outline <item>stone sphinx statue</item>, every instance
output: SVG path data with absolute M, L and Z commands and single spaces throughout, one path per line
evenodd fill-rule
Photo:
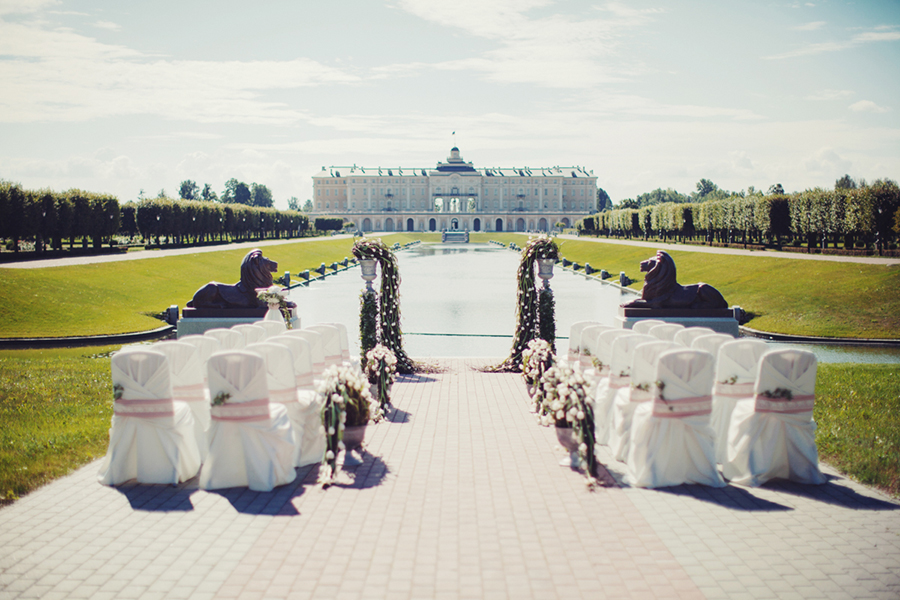
M 641 298 L 622 305 L 627 308 L 664 309 L 697 309 L 701 310 L 720 309 L 727 309 L 728 305 L 721 293 L 709 284 L 701 283 L 683 286 L 677 283 L 675 262 L 665 251 L 658 251 L 656 256 L 641 262 L 641 271 L 646 273 Z
M 187 307 L 196 308 L 228 309 L 233 308 L 263 308 L 268 306 L 257 299 L 257 289 L 270 287 L 273 283 L 272 273 L 277 271 L 278 265 L 275 261 L 265 258 L 260 249 L 253 249 L 243 258 L 240 269 L 241 277 L 239 282 L 232 285 L 215 282 L 211 282 L 203 286 L 194 294 L 193 299 L 186 304 Z

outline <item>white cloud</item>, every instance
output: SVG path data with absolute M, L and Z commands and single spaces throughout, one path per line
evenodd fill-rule
M 100 21 L 94 22 L 94 26 L 98 28 L 116 31 L 121 29 L 120 25 L 112 22 L 106 21 Z
M 798 31 L 813 31 L 819 29 L 827 23 L 824 21 L 814 21 L 805 24 L 793 27 L 792 29 Z
M 884 113 L 889 111 L 889 108 L 882 107 L 871 101 L 867 100 L 861 100 L 847 107 L 854 112 L 861 112 Z
M 814 55 L 829 52 L 834 52 L 851 48 L 864 44 L 875 42 L 886 42 L 900 40 L 900 32 L 889 26 L 878 26 L 875 30 L 857 34 L 848 40 L 813 43 L 787 52 L 763 57 L 772 60 Z
M 304 118 L 303 114 L 283 103 L 266 101 L 260 94 L 267 90 L 290 89 L 327 84 L 357 82 L 360 77 L 306 58 L 283 61 L 190 61 L 148 56 L 126 47 L 101 43 L 96 40 L 65 29 L 48 30 L 39 25 L 0 22 L 0 54 L 8 57 L 0 61 L 0 122 L 77 121 L 119 115 L 154 114 L 169 118 L 209 122 L 274 123 L 295 122 Z
M 852 161 L 846 159 L 840 156 L 830 147 L 825 147 L 820 149 L 804 161 L 804 165 L 807 171 L 817 174 L 822 173 L 844 173 L 849 172 L 853 164 Z
M 0 15 L 9 14 L 16 14 L 33 13 L 43 8 L 57 4 L 59 0 L 0 0 Z
M 811 94 L 805 97 L 807 100 L 818 101 L 825 101 L 838 99 L 854 95 L 854 92 L 847 90 L 841 90 L 825 89 Z

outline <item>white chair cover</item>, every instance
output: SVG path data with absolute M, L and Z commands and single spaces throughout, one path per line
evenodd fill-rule
M 160 484 L 175 484 L 192 478 L 199 471 L 201 460 L 194 431 L 194 422 L 190 408 L 185 403 L 173 401 L 167 356 L 157 351 L 137 349 L 114 355 L 111 360 L 112 383 L 122 388 L 121 398 L 113 401 L 114 411 L 111 422 L 109 447 L 99 469 L 98 480 L 104 485 L 117 485 L 135 478 L 139 483 Z
M 735 340 L 735 338 L 727 334 L 721 334 L 717 333 L 708 335 L 701 336 L 693 340 L 691 347 L 693 349 L 703 350 L 711 353 L 714 357 L 718 357 L 718 351 L 722 344 Z
M 294 445 L 293 462 L 294 466 L 300 466 L 301 451 L 304 428 L 303 411 L 298 399 L 298 393 L 294 369 L 294 362 L 292 352 L 288 346 L 274 342 L 262 342 L 247 346 L 246 350 L 260 354 L 266 362 L 267 380 L 270 403 L 279 403 L 284 405 L 291 423 L 292 437 Z
M 580 343 L 581 333 L 584 328 L 593 325 L 598 325 L 599 323 L 595 321 L 581 321 L 573 323 L 570 327 L 567 360 L 569 364 L 574 366 L 579 360 L 580 354 Z
M 304 329 L 322 334 L 323 349 L 325 354 L 325 363 L 326 367 L 334 365 L 342 365 L 343 361 L 340 338 L 340 330 L 337 326 L 325 324 L 316 324 Z
M 152 345 L 153 350 L 163 353 L 168 357 L 169 370 L 174 400 L 186 403 L 192 411 L 195 427 L 195 437 L 200 452 L 201 460 L 205 461 L 208 452 L 207 441 L 207 433 L 211 422 L 209 397 L 204 380 L 199 351 L 197 347 L 189 343 L 174 341 L 163 341 Z
M 203 335 L 214 338 L 220 342 L 222 352 L 223 351 L 242 349 L 245 345 L 244 337 L 241 333 L 232 329 L 224 328 L 215 328 L 206 331 Z
M 248 323 L 235 325 L 231 327 L 231 329 L 240 333 L 244 339 L 244 347 L 254 343 L 264 341 L 267 336 L 266 334 L 266 330 L 257 323 Z
M 748 486 L 758 486 L 773 478 L 783 478 L 802 483 L 821 484 L 827 482 L 819 468 L 815 437 L 816 423 L 812 420 L 817 364 L 815 354 L 802 350 L 788 349 L 769 351 L 762 357 L 752 399 L 740 401 L 734 409 L 729 430 L 727 454 L 723 467 L 725 477 L 735 483 Z M 770 395 L 785 395 L 790 392 L 791 399 L 766 397 Z
M 649 329 L 649 334 L 661 340 L 668 341 L 674 341 L 676 334 L 686 328 L 683 325 L 671 323 L 667 323 L 662 325 L 657 325 Z
M 199 360 L 203 374 L 204 382 L 207 377 L 206 368 L 206 364 L 210 356 L 214 353 L 222 350 L 221 343 L 214 337 L 197 334 L 193 334 L 178 338 L 177 342 L 184 343 L 188 343 L 195 346 L 198 350 Z
M 634 323 L 632 327 L 632 331 L 636 333 L 644 334 L 648 334 L 650 329 L 655 326 L 659 325 L 666 324 L 666 322 L 661 320 L 655 319 L 644 319 Z
M 579 354 L 581 371 L 585 374 L 589 381 L 593 381 L 597 375 L 594 365 L 593 359 L 596 353 L 600 334 L 604 331 L 611 330 L 611 327 L 604 325 L 589 325 L 583 329 L 581 333 L 580 350 Z
M 711 426 L 715 435 L 715 455 L 718 463 L 725 463 L 728 434 L 732 413 L 737 402 L 743 399 L 752 398 L 760 359 L 770 348 L 764 341 L 755 339 L 732 340 L 719 347 L 715 370 L 716 374 L 713 392 L 713 405 L 711 417 Z
M 349 339 L 347 326 L 342 323 L 333 322 L 335 323 L 324 323 L 338 327 L 340 334 L 340 341 L 342 357 L 342 362 L 349 364 L 351 361 Z
M 663 353 L 658 359 L 656 378 L 662 385 L 662 391 L 657 385 L 652 402 L 640 404 L 634 414 L 627 466 L 626 480 L 630 485 L 652 488 L 694 483 L 723 488 L 725 483 L 715 465 L 713 432 L 709 425 L 714 358 L 707 352 L 684 348 Z
M 320 378 L 325 368 L 325 353 L 322 335 L 318 332 L 304 329 L 300 330 L 288 330 L 285 334 L 296 336 L 304 339 L 308 341 L 310 345 L 310 354 L 314 376 L 317 380 Z
M 290 422 L 285 407 L 279 403 L 269 404 L 265 361 L 259 354 L 243 351 L 225 351 L 213 355 L 208 362 L 210 391 L 214 400 L 221 392 L 230 396 L 224 404 L 212 407 L 212 423 L 209 434 L 209 455 L 200 475 L 199 485 L 203 490 L 246 486 L 255 491 L 271 491 L 274 487 L 292 482 L 296 477 L 293 460 L 294 447 Z
M 610 371 L 606 388 L 606 395 L 602 397 L 598 396 L 595 403 L 597 407 L 595 411 L 595 439 L 602 444 L 608 444 L 612 449 L 616 448 L 615 413 L 615 407 L 620 396 L 624 397 L 623 401 L 627 402 L 629 396 L 631 368 L 634 349 L 641 343 L 660 341 L 651 336 L 623 330 L 627 334 L 616 337 L 612 344 L 611 354 Z
M 261 320 L 253 324 L 263 328 L 266 333 L 266 339 L 284 333 L 287 329 L 284 321 Z
M 291 350 L 294 361 L 294 370 L 298 392 L 298 401 L 300 406 L 303 425 L 302 430 L 302 444 L 299 461 L 300 466 L 311 464 L 320 463 L 326 450 L 326 441 L 322 427 L 320 413 L 322 406 L 321 399 L 315 390 L 314 378 L 311 359 L 311 348 L 309 343 L 305 338 L 294 335 L 281 335 L 270 339 L 271 343 L 283 344 Z
M 681 347 L 676 342 L 659 340 L 650 342 L 645 342 L 636 346 L 632 354 L 631 381 L 627 394 L 617 394 L 614 409 L 614 420 L 616 445 L 611 448 L 618 460 L 623 462 L 627 460 L 633 416 L 635 410 L 642 403 L 651 401 L 656 380 L 657 360 L 663 352 Z
M 675 334 L 674 341 L 684 347 L 691 348 L 694 339 L 706 335 L 712 335 L 716 333 L 713 329 L 705 327 L 686 327 Z
M 595 348 L 594 363 L 595 379 L 589 393 L 589 400 L 592 404 L 595 417 L 595 440 L 599 443 L 604 444 L 608 443 L 610 415 L 606 402 L 609 386 L 609 376 L 613 342 L 619 337 L 626 335 L 635 335 L 631 330 L 621 329 L 612 329 L 600 333 Z

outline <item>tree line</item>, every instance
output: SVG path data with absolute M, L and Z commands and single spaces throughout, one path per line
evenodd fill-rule
M 212 202 L 219 202 L 227 204 L 239 204 L 264 208 L 270 208 L 274 206 L 273 194 L 266 185 L 254 183 L 249 185 L 234 178 L 230 178 L 227 182 L 220 198 L 207 182 L 202 189 L 195 181 L 190 179 L 182 181 L 179 187 L 179 195 L 182 200 L 194 200 Z M 300 210 L 299 200 L 295 197 L 291 197 L 288 201 L 289 210 L 296 211 Z M 163 189 L 158 197 L 167 197 Z
M 0 238 L 8 240 L 10 249 L 18 252 L 22 241 L 33 241 L 37 252 L 49 249 L 62 250 L 66 240 L 72 249 L 78 240 L 84 249 L 90 244 L 99 249 L 104 243 L 114 245 L 116 236 L 140 237 L 146 242 L 186 243 L 292 237 L 309 231 L 309 218 L 295 210 L 282 211 L 271 208 L 197 200 L 178 200 L 162 197 L 121 204 L 115 196 L 74 189 L 63 192 L 56 192 L 48 189 L 28 190 L 12 182 L 0 181 Z
M 888 179 L 859 184 L 841 178 L 833 190 L 816 188 L 786 195 L 780 185 L 772 186 L 766 194 L 752 189 L 747 193 L 724 195 L 711 189 L 697 201 L 663 201 L 638 207 L 618 208 L 586 217 L 577 223 L 578 230 L 584 234 L 631 238 L 769 245 L 804 244 L 810 249 L 842 246 L 847 249 L 860 248 L 882 250 L 895 247 L 900 227 L 900 186 Z

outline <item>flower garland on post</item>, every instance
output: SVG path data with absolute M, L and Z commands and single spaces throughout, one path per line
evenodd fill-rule
M 257 288 L 257 297 L 259 301 L 268 305 L 272 311 L 276 306 L 283 319 L 287 329 L 292 329 L 292 319 L 291 308 L 296 307 L 294 303 L 287 301 L 286 296 L 286 290 L 274 285 L 267 288 Z
M 537 338 L 530 341 L 526 349 L 523 353 L 522 374 L 531 395 L 535 394 L 544 373 L 555 365 L 555 356 L 549 343 L 543 339 Z
M 382 410 L 386 410 L 390 402 L 390 388 L 394 381 L 396 372 L 396 358 L 391 350 L 382 345 L 378 344 L 366 354 L 365 366 L 367 378 L 370 384 L 374 385 L 377 391 L 377 399 Z
M 535 286 L 535 262 L 539 259 L 559 259 L 558 245 L 549 236 L 543 235 L 530 239 L 523 251 L 517 274 L 518 279 L 517 302 L 517 325 L 510 356 L 500 364 L 484 369 L 490 372 L 521 372 L 522 355 L 530 341 L 539 336 L 543 329 L 539 327 L 539 316 Z M 555 324 L 546 323 L 546 326 L 554 331 L 553 340 L 547 340 L 552 346 L 555 339 Z M 546 318 L 553 319 L 552 309 Z
M 557 365 L 547 370 L 542 377 L 534 397 L 535 410 L 542 426 L 554 425 L 558 428 L 572 428 L 578 444 L 578 453 L 585 467 L 588 488 L 596 485 L 597 464 L 595 454 L 595 424 L 593 410 L 588 398 L 589 384 L 579 372 L 566 365 Z
M 548 286 L 540 289 L 538 294 L 539 314 L 539 337 L 543 340 L 547 342 L 554 354 L 556 353 L 555 338 L 556 331 L 555 312 L 555 301 L 552 289 Z
M 365 365 L 366 356 L 368 352 L 378 344 L 377 326 L 378 324 L 378 300 L 377 293 L 371 289 L 365 289 L 360 296 L 360 335 L 361 363 Z
M 324 399 L 321 416 L 326 439 L 326 451 L 323 458 L 324 471 L 320 472 L 319 483 L 326 487 L 335 481 L 337 470 L 337 457 L 345 448 L 343 437 L 345 428 L 367 424 L 369 420 L 379 422 L 383 416 L 381 409 L 371 395 L 366 384 L 356 370 L 343 366 L 333 365 L 324 372 L 322 381 L 316 392 Z
M 378 238 L 373 239 L 363 238 L 355 243 L 352 249 L 354 256 L 358 259 L 377 259 L 381 268 L 381 285 L 379 303 L 380 320 L 379 325 L 381 343 L 392 351 L 396 357 L 398 373 L 409 374 L 416 372 L 416 366 L 403 349 L 400 322 L 399 293 L 400 280 L 397 258 L 389 248 Z

